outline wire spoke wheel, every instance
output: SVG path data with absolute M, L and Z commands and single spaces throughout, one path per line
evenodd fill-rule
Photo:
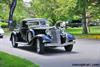
M 36 49 L 37 53 L 42 54 L 44 53 L 44 44 L 41 43 L 40 39 L 37 39 L 36 42 Z
M 16 37 L 12 36 L 12 44 L 14 47 L 15 43 L 15 38 Z
M 12 46 L 14 47 L 18 47 L 18 43 L 16 43 L 16 40 L 14 34 L 12 37 Z
M 32 35 L 30 31 L 28 34 L 28 41 L 29 43 L 32 39 Z
M 40 50 L 40 42 L 37 38 L 37 51 L 39 54 Z

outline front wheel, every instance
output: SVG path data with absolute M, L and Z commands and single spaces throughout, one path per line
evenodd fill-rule
M 42 54 L 44 54 L 44 45 L 39 38 L 38 40 L 37 38 L 36 43 L 36 49 L 37 53 Z
M 16 39 L 14 35 L 12 35 L 12 41 L 11 39 L 12 45 L 14 48 L 18 47 L 18 43 L 16 43 Z
M 71 52 L 73 47 L 73 44 L 69 44 L 71 45 L 65 46 L 64 47 L 67 52 Z

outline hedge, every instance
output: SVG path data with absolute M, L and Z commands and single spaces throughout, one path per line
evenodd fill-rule
M 4 22 L 0 22 L 0 26 L 3 28 L 7 28 L 8 27 L 8 23 Z

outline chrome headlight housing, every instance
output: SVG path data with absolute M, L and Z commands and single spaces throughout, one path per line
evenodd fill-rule
M 48 29 L 47 28 L 46 33 L 50 38 L 54 38 L 53 37 L 51 34 L 50 30 Z
M 65 29 L 66 28 L 60 28 L 60 33 L 62 34 L 66 34 Z
M 46 33 L 47 35 L 51 35 L 51 33 L 49 29 L 46 29 Z

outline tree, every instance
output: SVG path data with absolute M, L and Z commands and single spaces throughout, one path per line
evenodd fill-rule
M 83 32 L 84 34 L 88 34 L 88 28 L 86 20 L 88 19 L 87 17 L 89 16 L 91 20 L 95 20 L 100 19 L 100 0 L 33 0 L 31 1 L 31 5 L 30 7 L 26 7 L 24 4 L 23 0 L 15 0 L 17 1 L 17 5 L 13 15 L 11 16 L 13 16 L 13 20 L 19 21 L 20 20 L 24 18 L 31 17 L 40 17 L 49 19 L 51 21 L 51 25 L 53 25 L 59 20 L 63 21 L 64 19 L 64 21 L 69 19 L 73 20 L 74 19 L 80 19 L 81 17 L 83 24 Z M 9 13 L 8 13 L 10 6 L 14 0 L 2 0 L 2 3 L 0 3 L 0 8 L 3 8 L 1 9 L 0 10 L 0 17 L 5 18 L 3 19 L 7 19 Z M 3 10 L 6 9 L 3 13 L 2 9 Z
M 7 4 L 3 1 L 5 0 L 1 0 L 0 3 L 0 18 L 6 20 L 7 17 L 8 19 L 8 17 L 9 11 L 8 13 L 9 9 L 8 11 L 8 5 L 5 5 Z
M 17 2 L 17 0 L 2 0 L 2 3 L 6 3 L 4 4 L 8 5 L 9 9 L 9 13 L 8 22 L 9 26 L 8 24 L 10 31 L 13 27 L 13 15 Z
M 8 20 L 8 23 L 16 20 L 17 21 L 17 24 L 20 20 L 24 18 L 30 17 L 30 13 L 29 13 L 30 11 L 27 10 L 25 5 L 24 4 L 23 0 L 16 0 L 16 1 L 13 0 L 2 0 L 0 4 L 0 8 L 2 9 L 0 10 L 0 16 L 2 19 Z M 13 23 L 11 24 L 11 26 L 13 26 Z M 13 3 L 16 2 L 16 4 Z M 14 4 L 15 6 L 12 6 Z M 3 9 L 6 9 L 3 11 Z M 11 7 L 13 7 L 12 9 Z M 17 4 L 17 6 L 16 5 Z M 16 8 L 16 9 L 15 8 Z M 10 24 L 9 24 L 10 25 Z
M 17 2 L 17 0 L 13 0 L 10 4 L 10 0 L 9 1 L 9 9 L 10 9 L 8 21 L 9 25 L 9 29 L 12 30 L 13 30 L 14 26 L 13 27 L 14 22 L 13 19 L 13 15 Z
M 88 34 L 88 30 L 87 23 L 86 18 L 87 20 L 86 15 L 86 14 L 88 7 L 88 0 L 83 0 L 83 8 L 82 13 L 82 17 L 83 29 L 82 33 L 84 34 Z
M 83 28 L 82 34 L 83 33 L 84 34 L 88 34 L 88 28 L 86 18 L 87 20 L 87 16 L 86 16 L 88 8 L 88 0 L 77 0 L 77 5 L 75 9 L 77 9 L 76 12 L 77 13 L 78 13 L 82 20 Z
M 77 4 L 76 9 L 77 9 L 76 13 L 80 14 L 80 15 L 82 18 L 83 25 L 83 29 L 82 33 L 84 34 L 88 34 L 88 25 L 86 20 L 88 19 L 95 20 L 99 18 L 100 20 L 100 6 L 99 8 L 100 4 L 100 0 L 77 0 Z
M 48 18 L 52 23 L 51 24 L 53 25 L 57 22 L 55 21 L 62 20 L 66 20 L 73 17 L 74 13 L 73 15 L 73 9 L 75 8 L 77 0 L 33 0 L 32 5 L 32 9 L 33 9 L 35 13 L 35 17 L 41 17 Z

